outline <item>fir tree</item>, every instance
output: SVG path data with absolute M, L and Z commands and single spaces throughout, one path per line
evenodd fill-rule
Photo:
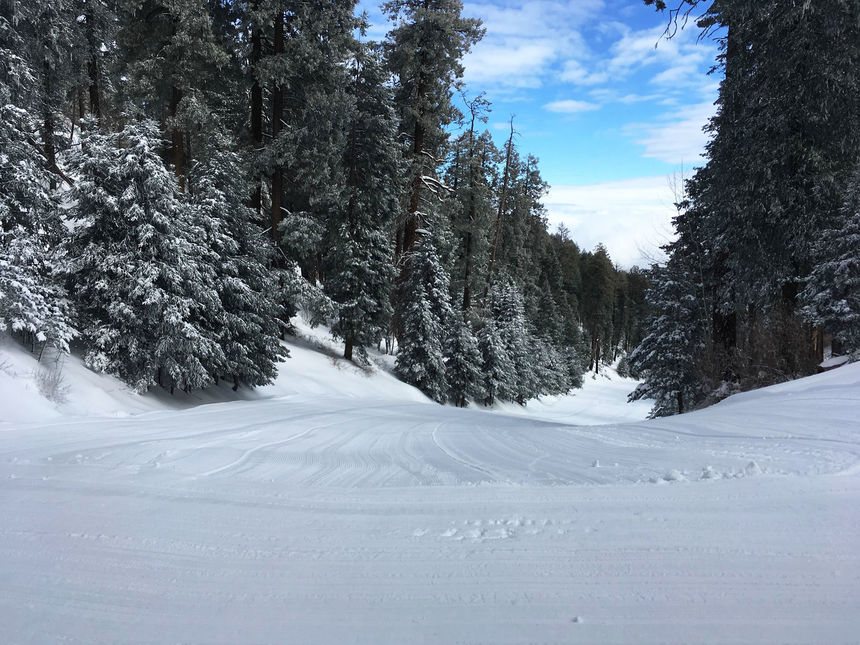
M 119 134 L 100 134 L 90 125 L 83 135 L 81 151 L 72 157 L 72 168 L 77 178 L 71 197 L 76 205 L 70 214 L 77 224 L 69 245 L 69 273 L 82 321 L 82 335 L 86 346 L 85 363 L 94 370 L 116 374 L 140 392 L 157 383 L 170 388 L 192 389 L 207 386 L 226 360 L 216 338 L 206 324 L 208 310 L 221 308 L 213 270 L 204 263 L 208 256 L 202 241 L 206 236 L 196 225 L 193 209 L 177 196 L 179 184 L 158 156 L 163 144 L 157 123 L 146 121 L 128 124 Z
M 360 25 L 354 14 L 355 1 L 331 2 L 324 0 L 299 1 L 291 0 L 260 0 L 255 11 L 256 23 L 269 25 L 272 48 L 263 50 L 255 70 L 255 78 L 270 90 L 269 112 L 270 138 L 258 158 L 259 167 L 271 178 L 270 203 L 270 222 L 273 239 L 284 247 L 289 258 L 298 262 L 305 277 L 313 282 L 323 281 L 322 263 L 327 222 L 342 202 L 345 185 L 343 154 L 346 144 L 350 101 L 347 89 L 350 84 L 347 63 L 355 50 L 354 32 Z
M 8 329 L 14 332 L 25 332 L 33 342 L 49 344 L 64 352 L 69 352 L 69 341 L 77 334 L 72 325 L 72 308 L 64 290 L 55 278 L 45 250 L 34 243 L 34 238 L 30 236 L 11 237 L 7 242 L 4 234 L 0 239 L 0 331 Z
M 490 318 L 486 320 L 478 335 L 479 349 L 481 353 L 481 360 L 482 384 L 485 395 L 484 404 L 489 406 L 498 401 L 513 400 L 516 394 L 516 384 L 514 378 L 514 365 L 509 356 L 502 338 L 494 321 Z
M 652 271 L 652 285 L 647 295 L 653 314 L 649 322 L 647 336 L 629 357 L 631 368 L 645 380 L 630 396 L 630 401 L 645 398 L 656 399 L 650 417 L 658 417 L 685 412 L 703 399 L 699 362 L 706 349 L 706 338 L 702 323 L 703 312 L 699 309 L 700 302 L 695 295 L 696 289 L 688 271 L 671 259 L 666 267 L 655 267 Z
M 488 103 L 482 95 L 467 102 L 469 127 L 452 144 L 452 161 L 444 176 L 446 183 L 453 193 L 443 203 L 454 237 L 455 246 L 452 270 L 452 294 L 463 311 L 468 311 L 472 306 L 476 295 L 480 296 L 487 269 L 489 244 L 488 233 L 494 212 L 492 183 L 495 179 L 495 164 L 499 155 L 488 132 L 479 133 L 477 129 L 479 123 L 485 123 L 487 119 Z
M 522 296 L 518 289 L 510 282 L 494 285 L 490 295 L 490 303 L 491 313 L 508 358 L 512 364 L 513 370 L 510 380 L 513 388 L 513 398 L 522 405 L 529 399 L 540 393 L 540 386 L 535 368 L 535 357 L 531 352 L 531 332 L 526 318 Z
M 445 129 L 458 115 L 450 100 L 451 94 L 463 73 L 461 59 L 483 35 L 480 21 L 462 17 L 463 6 L 461 0 L 390 0 L 382 5 L 382 9 L 395 24 L 387 39 L 386 46 L 390 68 L 397 78 L 396 102 L 400 113 L 401 130 L 409 143 L 405 157 L 408 164 L 404 219 L 398 223 L 398 248 L 408 253 L 417 240 L 417 229 L 430 224 L 422 220 L 422 195 L 429 188 L 434 193 L 440 189 L 435 173 L 440 163 L 442 146 L 447 139 Z
M 409 258 L 409 277 L 407 285 L 412 296 L 403 314 L 403 337 L 396 360 L 396 371 L 403 380 L 417 387 L 430 397 L 439 402 L 447 400 L 449 390 L 446 374 L 443 345 L 446 329 L 452 316 L 449 292 L 449 279 L 440 263 L 430 234 L 424 231 Z
M 330 277 L 326 285 L 326 291 L 338 305 L 338 316 L 331 330 L 345 340 L 344 358 L 352 359 L 353 348 L 377 342 L 387 327 L 392 311 L 390 304 L 390 288 L 395 276 L 388 235 L 397 208 L 398 162 L 396 139 L 396 118 L 384 80 L 383 68 L 377 54 L 367 47 L 354 63 L 351 91 L 355 104 L 350 117 L 349 137 L 345 147 L 344 162 L 347 185 L 342 207 L 336 211 L 338 226 L 335 232 L 328 263 Z
M 71 321 L 72 313 L 64 292 L 53 272 L 58 256 L 56 250 L 64 232 L 57 199 L 49 188 L 52 181 L 46 156 L 33 144 L 38 138 L 39 124 L 28 108 L 35 99 L 31 91 L 37 79 L 28 61 L 20 54 L 26 51 L 23 38 L 13 26 L 11 13 L 0 12 L 0 328 L 23 332 L 39 342 L 46 342 L 66 351 L 74 332 Z
M 831 334 L 843 344 L 845 351 L 855 351 L 860 349 L 860 164 L 847 191 L 843 212 L 843 223 L 839 228 L 823 231 L 816 245 L 816 254 L 818 262 L 806 282 L 801 298 L 806 304 L 801 312 L 806 320 Z
M 444 349 L 446 357 L 446 375 L 449 389 L 448 400 L 458 407 L 466 407 L 468 400 L 481 400 L 486 396 L 482 384 L 482 357 L 477 341 L 468 322 L 464 320 L 462 313 L 455 309 L 449 321 L 446 344 Z
M 191 199 L 198 229 L 204 232 L 205 259 L 214 272 L 215 287 L 220 301 L 202 311 L 206 326 L 223 351 L 224 364 L 219 366 L 216 374 L 232 378 L 235 390 L 242 383 L 252 386 L 269 384 L 276 376 L 278 360 L 288 355 L 279 342 L 279 320 L 282 314 L 277 305 L 277 280 L 268 269 L 271 259 L 272 249 L 262 229 L 254 220 L 254 213 L 243 198 L 250 192 L 250 184 L 246 177 L 245 166 L 237 154 L 229 149 L 226 141 L 222 141 L 223 148 L 211 150 L 204 160 L 191 174 L 194 189 Z
M 190 166 L 189 159 L 196 156 L 193 133 L 211 127 L 213 95 L 220 86 L 219 70 L 228 63 L 229 57 L 214 36 L 206 0 L 141 0 L 137 2 L 121 4 L 119 39 L 122 75 L 121 96 L 150 118 L 161 119 L 165 126 L 164 135 L 170 142 L 167 158 L 178 178 L 183 189 Z

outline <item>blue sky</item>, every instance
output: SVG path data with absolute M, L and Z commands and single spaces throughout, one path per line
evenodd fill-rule
M 706 74 L 714 62 L 716 47 L 711 40 L 698 40 L 699 32 L 693 24 L 670 40 L 661 38 L 667 19 L 639 0 L 483 0 L 465 3 L 464 14 L 483 19 L 487 34 L 464 60 L 466 89 L 471 96 L 484 90 L 493 107 L 487 124 L 501 144 L 507 134 L 509 118 L 514 115 L 520 151 L 538 156 L 542 174 L 552 187 L 545 200 L 551 224 L 566 223 L 576 241 L 587 250 L 602 241 L 620 265 L 645 264 L 670 237 L 674 178 L 699 164 L 706 138 L 701 129 L 713 113 L 719 76 Z M 380 38 L 388 28 L 374 2 L 362 2 L 374 25 L 369 37 Z

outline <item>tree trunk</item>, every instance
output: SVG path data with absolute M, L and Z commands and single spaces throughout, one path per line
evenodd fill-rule
M 90 112 L 95 118 L 100 120 L 102 115 L 101 102 L 100 76 L 99 55 L 99 43 L 96 37 L 93 10 L 88 2 L 88 9 L 85 16 L 86 26 L 86 35 L 88 47 L 88 59 L 87 68 L 89 84 L 89 98 Z
M 171 159 L 174 167 L 174 171 L 179 181 L 180 190 L 184 192 L 185 188 L 184 163 L 185 163 L 183 133 L 178 124 L 174 122 L 172 126 L 171 135 Z M 174 84 L 171 89 L 170 115 L 172 119 L 176 119 L 179 104 L 183 96 L 182 90 Z
M 472 243 L 473 239 L 472 232 L 468 231 L 466 235 L 465 252 L 464 285 L 462 308 L 463 311 L 468 311 L 471 305 L 471 288 L 470 284 L 471 278 Z
M 344 358 L 347 360 L 352 360 L 353 358 L 354 339 L 351 333 L 346 335 L 345 341 Z
M 425 129 L 418 118 L 415 122 L 413 152 L 414 162 L 416 166 L 411 189 L 408 211 L 404 232 L 403 253 L 411 251 L 415 243 L 419 226 L 419 219 L 420 199 L 423 171 L 423 163 L 422 156 L 424 152 Z
M 262 88 L 257 78 L 256 71 L 262 57 L 262 45 L 261 26 L 256 22 L 252 23 L 251 45 L 251 71 L 253 79 L 251 90 L 251 102 L 250 106 L 251 132 L 255 153 L 259 153 L 263 147 L 263 97 Z M 255 214 L 259 219 L 262 209 L 262 192 L 261 177 L 255 175 L 250 202 Z M 255 12 L 259 7 L 259 0 L 254 0 L 251 7 Z
M 270 222 L 272 239 L 277 245 L 279 241 L 279 227 L 282 217 L 283 170 L 278 159 L 276 159 L 272 177 L 271 206 Z M 283 89 L 281 85 L 276 83 L 273 89 L 272 104 L 272 140 L 274 145 L 282 129 L 283 107 Z M 284 54 L 284 16 L 283 11 L 279 10 L 274 21 L 274 55 L 278 56 Z
M 52 94 L 51 73 L 51 67 L 49 61 L 45 60 L 43 66 L 45 97 L 43 116 L 43 131 L 44 153 L 48 168 L 52 169 L 57 168 L 56 159 L 55 134 L 55 118 L 51 103 Z M 57 189 L 57 182 L 52 174 L 50 181 L 50 186 L 52 190 Z
M 506 148 L 506 157 L 497 215 L 494 226 L 494 232 L 491 247 L 491 253 L 486 282 L 483 297 L 484 301 L 486 301 L 492 281 L 493 272 L 501 233 L 501 223 L 505 208 L 508 190 L 508 186 L 513 149 L 513 143 L 514 129 L 512 116 L 510 124 L 510 134 Z
M 475 189 L 475 168 L 474 155 L 475 151 L 474 138 L 474 129 L 476 116 L 473 108 L 470 125 L 468 162 L 469 164 L 469 179 L 470 201 L 468 215 L 468 230 L 466 236 L 464 254 L 464 288 L 462 310 L 467 311 L 471 305 L 471 266 L 473 241 L 472 230 L 475 223 L 476 212 Z

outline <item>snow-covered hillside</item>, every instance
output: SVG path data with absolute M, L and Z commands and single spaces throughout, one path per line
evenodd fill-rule
M 383 395 L 402 400 L 430 402 L 423 394 L 393 377 L 385 368 L 389 357 L 373 353 L 371 369 L 364 370 L 340 358 L 340 346 L 322 327 L 312 328 L 300 316 L 292 320 L 298 334 L 285 343 L 291 356 L 282 364 L 277 380 L 269 386 L 252 390 L 243 388 L 234 393 L 229 383 L 202 391 L 168 393 L 157 389 L 143 396 L 136 394 L 121 381 L 113 377 L 92 372 L 74 355 L 61 357 L 61 378 L 54 396 L 45 397 L 40 388 L 40 373 L 51 373 L 54 363 L 44 359 L 39 363 L 36 358 L 4 334 L 0 334 L 0 427 L 6 422 L 23 422 L 70 417 L 120 417 L 161 410 L 182 410 L 206 404 L 245 400 L 253 401 L 279 397 L 324 395 L 357 398 Z
M 630 383 L 598 377 L 576 396 L 534 404 L 524 410 L 488 412 L 439 407 L 378 369 L 372 377 L 305 344 L 291 347 L 293 358 L 276 385 L 249 398 L 194 407 L 185 399 L 138 397 L 122 390 L 95 396 L 108 382 L 67 365 L 68 404 L 44 405 L 23 378 L 14 397 L 5 395 L 0 428 L 0 621 L 4 643 L 284 643 L 777 642 L 856 643 L 860 620 L 860 365 L 850 365 L 811 378 L 733 397 L 704 411 L 668 419 L 595 426 L 574 425 L 620 409 Z M 26 369 L 25 360 L 3 347 L 8 368 Z M 20 420 L 35 400 L 45 413 L 26 424 Z M 641 420 L 648 406 L 628 413 Z

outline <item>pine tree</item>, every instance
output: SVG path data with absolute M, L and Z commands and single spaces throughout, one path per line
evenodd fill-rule
M 405 211 L 403 220 L 398 223 L 398 251 L 409 252 L 416 241 L 418 228 L 430 225 L 422 216 L 423 194 L 429 186 L 432 192 L 438 192 L 439 184 L 435 174 L 442 157 L 442 147 L 447 138 L 446 127 L 455 119 L 457 112 L 449 100 L 463 73 L 461 59 L 483 35 L 480 21 L 461 17 L 463 6 L 461 0 L 390 0 L 382 5 L 382 10 L 396 25 L 389 34 L 386 44 L 390 68 L 397 78 L 396 102 L 400 113 L 401 131 L 409 143 L 405 158 L 408 165 L 406 193 L 403 200 Z
M 156 122 L 144 121 L 129 124 L 119 133 L 98 134 L 92 121 L 85 131 L 80 151 L 70 160 L 76 179 L 71 197 L 76 205 L 69 215 L 77 223 L 69 245 L 69 274 L 82 321 L 82 335 L 86 346 L 85 363 L 93 369 L 117 375 L 140 392 L 157 383 L 170 388 L 197 389 L 210 384 L 219 367 L 225 365 L 225 356 L 205 322 L 209 311 L 220 307 L 213 269 L 205 264 L 208 250 L 202 245 L 205 235 L 196 224 L 193 209 L 178 196 L 178 183 L 158 155 L 163 145 Z
M 444 348 L 446 359 L 446 375 L 449 389 L 448 400 L 458 407 L 466 407 L 468 400 L 481 400 L 486 396 L 482 384 L 482 357 L 477 340 L 472 332 L 470 324 L 464 320 L 462 313 L 455 309 L 452 313 L 448 326 L 446 343 Z
M 492 184 L 495 179 L 495 166 L 499 155 L 488 132 L 478 133 L 477 126 L 487 121 L 488 102 L 480 95 L 467 103 L 469 128 L 452 142 L 452 161 L 444 175 L 445 182 L 452 192 L 442 206 L 449 220 L 454 238 L 452 277 L 452 294 L 463 311 L 469 311 L 476 297 L 481 295 L 487 269 L 489 245 L 488 233 L 492 219 L 495 213 Z
M 396 358 L 396 371 L 403 380 L 417 387 L 430 397 L 439 402 L 447 400 L 449 390 L 446 374 L 443 341 L 452 315 L 449 292 L 449 279 L 438 259 L 431 235 L 424 231 L 409 256 L 409 275 L 407 286 L 412 296 L 403 314 L 403 338 Z
M 377 342 L 386 329 L 391 316 L 390 289 L 395 276 L 388 234 L 398 206 L 398 160 L 396 138 L 396 118 L 384 80 L 384 71 L 377 53 L 366 47 L 354 63 L 351 93 L 355 103 L 350 119 L 348 140 L 345 147 L 344 162 L 347 186 L 342 207 L 336 211 L 337 228 L 333 233 L 326 291 L 338 305 L 338 316 L 331 330 L 345 340 L 344 358 L 352 359 L 353 348 Z
M 806 303 L 802 311 L 804 318 L 833 336 L 843 344 L 845 351 L 855 351 L 860 349 L 860 164 L 846 193 L 843 211 L 843 224 L 838 228 L 822 232 L 816 244 L 816 257 L 818 262 L 807 280 L 801 299 Z
M 589 369 L 598 372 L 601 361 L 610 355 L 612 314 L 614 301 L 614 288 L 615 270 L 604 246 L 599 244 L 593 253 L 582 255 L 582 281 L 583 289 L 581 303 L 583 321 L 590 345 Z
M 202 311 L 206 319 L 202 322 L 221 347 L 224 360 L 215 373 L 233 380 L 235 389 L 242 383 L 252 386 L 265 385 L 276 377 L 278 360 L 288 355 L 279 343 L 279 320 L 282 314 L 277 305 L 277 280 L 268 269 L 271 259 L 272 248 L 262 229 L 254 220 L 254 214 L 245 199 L 251 190 L 243 162 L 222 136 L 222 148 L 211 150 L 191 175 L 193 190 L 191 201 L 198 229 L 204 233 L 205 260 L 214 272 L 215 288 L 220 301 Z
M 118 39 L 121 55 L 121 96 L 146 116 L 162 120 L 164 136 L 171 141 L 167 157 L 183 189 L 191 166 L 188 162 L 197 156 L 194 133 L 208 130 L 216 116 L 213 112 L 214 94 L 221 85 L 218 71 L 228 63 L 229 57 L 214 36 L 206 0 L 141 0 L 133 3 L 122 3 Z
M 31 113 L 40 120 L 39 142 L 45 161 L 45 167 L 55 175 L 51 177 L 51 189 L 57 188 L 60 178 L 67 179 L 58 164 L 58 155 L 67 142 L 59 133 L 62 122 L 62 111 L 68 92 L 80 79 L 80 63 L 78 42 L 82 39 L 73 0 L 31 0 L 24 3 L 11 2 L 12 10 L 17 13 L 12 20 L 21 33 L 22 54 L 28 61 L 37 82 L 29 90 L 33 101 L 30 107 Z
M 482 359 L 481 367 L 482 377 L 482 383 L 485 394 L 484 404 L 489 406 L 498 401 L 512 400 L 516 397 L 515 368 L 508 354 L 504 342 L 493 319 L 488 318 L 479 332 L 478 341 Z
M 39 126 L 29 107 L 38 104 L 36 96 L 32 92 L 37 79 L 27 59 L 21 55 L 27 51 L 21 34 L 15 29 L 10 7 L 2 5 L 0 15 L 0 329 L 10 328 L 28 335 L 35 341 L 46 342 L 66 351 L 75 332 L 72 326 L 72 312 L 64 291 L 52 269 L 57 260 L 57 247 L 64 234 L 58 200 L 49 188 L 52 181 L 43 147 L 37 145 Z
M 513 369 L 511 380 L 514 399 L 523 406 L 526 401 L 540 393 L 540 385 L 535 368 L 535 357 L 531 353 L 532 335 L 526 318 L 522 296 L 518 289 L 511 282 L 507 281 L 503 284 L 495 284 L 490 294 L 490 308 L 492 316 L 508 357 L 511 362 Z
M 69 341 L 77 334 L 72 325 L 72 308 L 64 290 L 55 278 L 45 249 L 34 243 L 34 238 L 30 236 L 19 236 L 6 240 L 3 234 L 0 238 L 0 331 L 8 330 L 26 333 L 33 343 L 46 343 L 64 352 L 69 352 Z
M 652 268 L 652 285 L 647 295 L 653 314 L 649 322 L 647 336 L 629 357 L 631 367 L 645 380 L 630 396 L 630 401 L 645 398 L 656 399 L 650 415 L 652 418 L 685 412 L 701 401 L 704 395 L 699 362 L 706 350 L 706 335 L 702 325 L 703 315 L 696 294 L 696 287 L 689 272 L 671 259 L 667 266 Z
M 348 62 L 356 49 L 354 32 L 360 25 L 354 14 L 355 1 L 331 2 L 327 0 L 262 0 L 256 4 L 255 23 L 268 25 L 272 47 L 263 48 L 255 70 L 255 79 L 269 90 L 268 114 L 271 137 L 259 155 L 258 163 L 263 172 L 271 177 L 270 202 L 270 223 L 273 240 L 283 246 L 289 258 L 298 262 L 305 277 L 315 283 L 324 280 L 322 263 L 330 214 L 342 204 L 345 187 L 343 152 L 346 146 L 350 100 L 347 89 L 350 85 Z

